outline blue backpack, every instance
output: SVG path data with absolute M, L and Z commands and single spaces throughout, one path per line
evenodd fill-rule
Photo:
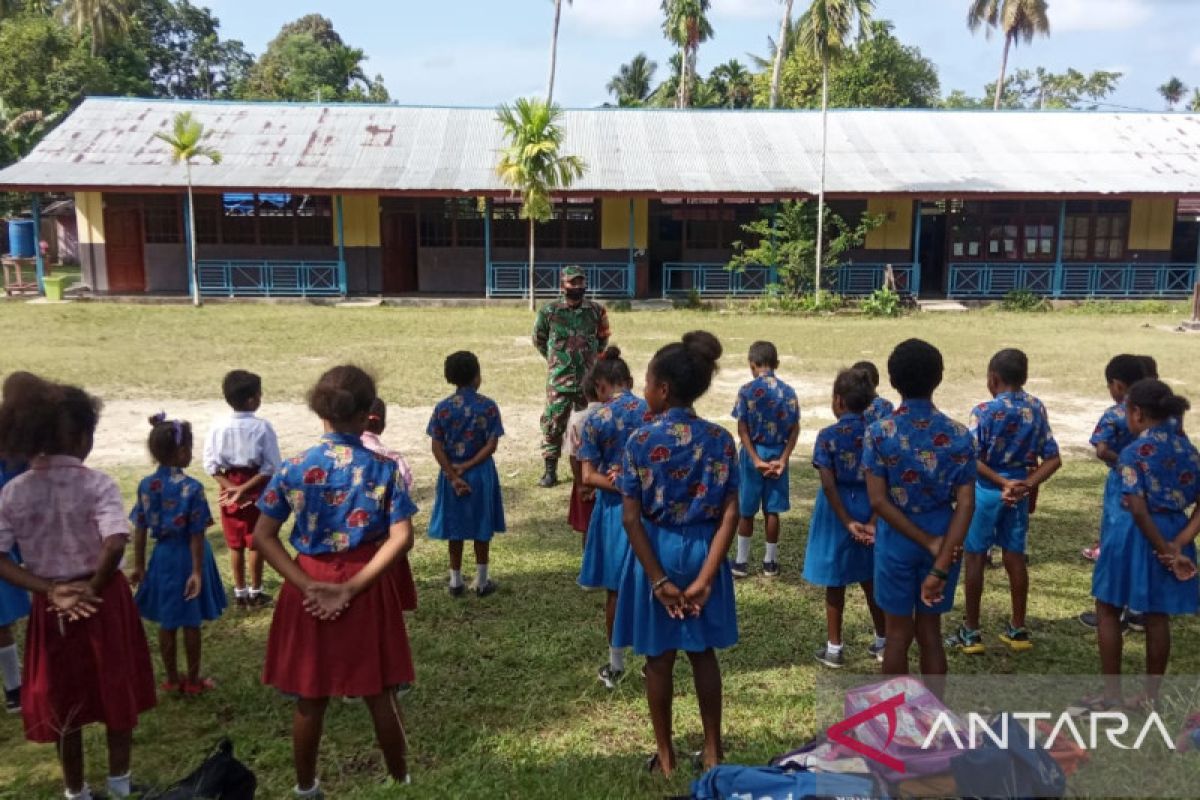
M 1067 781 L 1064 771 L 1045 749 L 1037 746 L 1030 749 L 1028 739 L 1019 726 L 1014 726 L 1018 732 L 1009 736 L 1007 749 L 1002 750 L 991 740 L 985 738 L 976 749 L 967 751 L 952 760 L 951 767 L 960 796 L 986 798 L 1061 798 L 1065 794 Z M 992 719 L 992 727 L 1000 727 L 1000 719 L 1005 715 L 998 715 Z
M 878 798 L 882 796 L 872 780 L 862 777 L 833 773 L 818 773 L 802 771 L 789 772 L 775 767 L 748 767 L 732 765 L 720 765 L 710 770 L 692 784 L 691 800 L 803 800 L 807 798 Z

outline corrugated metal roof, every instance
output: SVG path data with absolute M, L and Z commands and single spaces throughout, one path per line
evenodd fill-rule
M 182 188 L 184 168 L 172 165 L 166 148 L 153 134 L 170 129 L 175 113 L 188 109 L 207 127 L 209 144 L 223 152 L 223 164 L 196 166 L 193 179 L 199 188 L 480 194 L 506 192 L 493 169 L 504 140 L 492 109 L 432 108 L 356 105 L 272 104 L 92 99 L 85 102 L 20 163 L 0 172 L 0 189 Z M 828 191 L 834 194 L 912 194 L 938 196 L 985 194 L 1200 194 L 1200 116 L 1180 114 L 847 110 L 830 113 Z M 565 152 L 581 156 L 589 166 L 575 193 L 781 196 L 815 194 L 818 185 L 820 116 L 817 112 L 701 111 L 598 109 L 565 111 Z

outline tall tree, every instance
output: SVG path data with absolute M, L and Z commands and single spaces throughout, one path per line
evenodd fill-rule
M 1194 113 L 1200 112 L 1200 88 L 1194 89 L 1192 97 L 1189 102 L 1188 110 Z
M 58 13 L 66 24 L 74 29 L 81 38 L 90 33 L 92 54 L 96 55 L 105 47 L 129 29 L 133 10 L 131 0 L 62 0 L 57 7 Z
M 769 108 L 773 109 L 777 108 L 783 63 L 788 54 L 786 46 L 788 43 L 789 35 L 792 25 L 793 0 L 783 0 L 784 12 L 781 24 L 780 35 L 776 49 L 772 73 L 769 101 Z
M 753 103 L 754 97 L 753 74 L 735 58 L 714 68 L 705 84 L 712 92 L 714 100 L 712 106 L 736 109 L 749 108 Z M 705 107 L 703 103 L 693 102 L 698 107 Z
M 138 0 L 135 20 L 123 49 L 135 50 L 144 62 L 144 73 L 151 83 L 150 92 L 159 97 L 187 99 L 225 99 L 231 96 L 234 88 L 245 79 L 254 62 L 241 41 L 220 38 L 220 22 L 209 9 L 195 6 L 188 0 Z
M 1004 39 L 1002 60 L 992 108 L 998 110 L 1000 106 L 1011 47 L 1022 42 L 1029 44 L 1036 35 L 1049 36 L 1050 30 L 1047 0 L 971 0 L 967 23 L 973 33 L 983 26 L 988 37 L 994 29 L 1000 30 Z
M 181 112 L 174 117 L 173 129 L 171 133 L 157 132 L 154 137 L 166 143 L 170 149 L 173 162 L 177 164 L 181 163 L 185 164 L 188 201 L 189 225 L 189 271 L 193 304 L 198 307 L 202 304 L 197 267 L 195 221 L 192 176 L 192 167 L 195 159 L 202 158 L 209 160 L 213 165 L 221 163 L 222 156 L 220 152 L 203 144 L 204 134 L 203 125 L 192 117 L 191 112 Z
M 645 103 L 651 94 L 657 63 L 648 59 L 645 53 L 638 53 L 631 61 L 620 66 L 617 73 L 606 86 L 606 90 L 617 99 L 619 107 L 639 106 Z
M 1115 92 L 1122 76 L 1121 73 L 1100 70 L 1085 74 L 1071 67 L 1065 73 L 1053 73 L 1039 66 L 1035 71 L 1017 70 L 1007 77 L 1001 100 L 1001 108 L 1034 110 L 1057 109 L 1095 110 L 1103 100 Z M 983 101 L 962 102 L 958 107 L 984 107 Z M 996 85 L 989 83 L 984 90 L 985 96 L 994 96 Z M 957 101 L 952 97 L 947 100 L 948 106 Z
M 561 15 L 563 0 L 551 0 L 554 4 L 554 12 L 552 38 L 551 43 L 549 76 L 546 102 L 552 105 L 555 82 L 557 61 L 557 54 Z M 572 5 L 574 0 L 566 0 L 568 5 Z
M 17 114 L 36 109 L 49 116 L 70 111 L 88 94 L 111 94 L 115 88 L 113 78 L 106 60 L 91 55 L 87 42 L 75 38 L 72 32 L 49 15 L 23 14 L 0 23 L 0 95 L 10 110 Z
M 695 80 L 698 46 L 713 37 L 714 31 L 707 17 L 711 0 L 662 0 L 661 8 L 664 14 L 663 31 L 665 37 L 679 48 L 681 56 L 681 78 L 679 82 L 677 106 L 686 109 L 691 103 L 691 94 Z
M 822 81 L 821 126 L 822 130 L 819 186 L 818 195 L 818 220 L 824 220 L 828 133 L 828 108 L 830 64 L 845 52 L 854 33 L 860 42 L 871 34 L 870 20 L 874 10 L 874 0 L 813 0 L 800 21 L 800 44 L 815 55 L 821 63 Z M 821 289 L 821 272 L 824 225 L 817 224 L 814 292 L 819 300 Z
M 560 150 L 564 136 L 561 123 L 562 110 L 539 99 L 520 98 L 513 106 L 503 105 L 498 108 L 497 120 L 502 127 L 507 144 L 496 167 L 497 174 L 506 185 L 522 196 L 521 217 L 529 220 L 529 302 L 531 311 L 535 310 L 535 271 L 536 223 L 550 219 L 553 212 L 553 192 L 568 188 L 585 173 L 586 165 L 578 156 L 561 154 Z
M 1156 90 L 1163 97 L 1167 104 L 1169 110 L 1174 110 L 1176 105 L 1180 103 L 1188 91 L 1188 87 L 1177 77 L 1173 76 Z
M 367 58 L 361 49 L 348 47 L 328 19 L 316 14 L 310 14 L 284 26 L 249 72 L 236 93 L 244 99 L 264 100 L 341 102 L 346 101 L 387 100 L 387 93 L 381 82 L 368 79 L 361 63 Z

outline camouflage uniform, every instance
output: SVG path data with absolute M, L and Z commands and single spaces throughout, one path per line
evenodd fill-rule
M 573 307 L 563 298 L 544 305 L 539 311 L 533 334 L 533 345 L 548 362 L 548 377 L 546 391 L 546 408 L 541 418 L 542 448 L 543 457 L 548 460 L 559 458 L 563 437 L 571 411 L 586 407 L 582 391 L 582 381 L 586 372 L 594 362 L 596 355 L 605 348 L 610 334 L 606 310 L 602 305 L 586 299 Z

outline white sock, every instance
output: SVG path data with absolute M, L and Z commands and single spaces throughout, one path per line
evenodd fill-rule
M 476 585 L 482 587 L 488 582 L 489 576 L 489 564 L 477 564 L 477 570 Z
M 875 644 L 876 648 L 884 647 L 886 644 L 886 636 L 875 635 Z
M 19 689 L 22 685 L 19 659 L 16 644 L 0 648 L 0 674 L 2 674 L 4 686 L 9 691 Z
M 772 543 L 768 542 L 766 545 L 766 550 L 764 560 L 765 563 L 774 563 L 778 561 L 778 543 Z
M 256 587 L 252 587 L 248 589 L 249 597 L 253 598 L 263 593 L 261 585 Z
M 841 653 L 844 645 L 838 644 L 834 644 L 830 642 L 827 642 L 827 654 L 835 656 Z
M 320 787 L 319 780 L 314 780 L 313 785 L 309 789 L 301 790 L 298 785 L 293 789 L 295 798 L 313 798 L 319 795 Z
M 610 666 L 613 671 L 625 671 L 625 652 L 624 648 L 610 647 Z
M 736 563 L 743 564 L 748 563 L 750 555 L 752 541 L 752 537 L 739 535 L 737 542 L 737 552 Z
M 64 790 L 64 797 L 68 800 L 92 800 L 92 796 L 89 785 L 85 784 L 79 793 L 73 793 L 68 790 Z
M 457 588 L 463 586 L 462 570 L 458 570 L 450 569 L 450 586 L 453 588 Z
M 127 773 L 122 776 L 109 776 L 107 779 L 107 787 L 110 794 L 115 797 L 120 798 L 126 798 L 130 796 L 131 792 L 131 773 Z
M 245 588 L 235 588 L 235 598 L 242 599 L 249 597 L 249 589 Z

